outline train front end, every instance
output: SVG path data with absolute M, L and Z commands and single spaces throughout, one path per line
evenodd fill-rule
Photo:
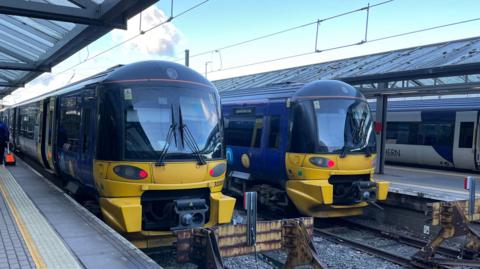
M 167 62 L 152 61 L 133 64 L 120 68 L 113 73 L 98 87 L 99 97 L 99 112 L 96 153 L 94 164 L 95 185 L 98 191 L 101 211 L 106 222 L 120 232 L 141 237 L 170 235 L 172 231 L 197 227 L 206 227 L 231 222 L 235 199 L 221 193 L 225 175 L 226 167 L 218 92 L 205 78 L 187 67 Z
M 376 159 L 375 148 L 375 135 L 373 131 L 373 120 L 366 99 L 353 87 L 343 82 L 326 80 L 307 84 L 294 95 L 291 100 L 291 138 L 289 148 L 285 160 L 288 179 L 286 183 L 287 194 L 301 214 L 322 218 L 358 215 L 363 214 L 363 207 L 378 200 L 385 200 L 387 196 L 389 183 L 385 182 L 376 182 L 372 179 Z

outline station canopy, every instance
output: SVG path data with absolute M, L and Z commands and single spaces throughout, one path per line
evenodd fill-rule
M 306 83 L 321 79 L 335 79 L 347 82 L 361 90 L 365 96 L 370 97 L 381 95 L 392 95 L 411 96 L 480 93 L 480 37 L 471 38 L 415 47 L 351 58 L 285 69 L 243 76 L 214 81 L 214 85 L 221 91 L 233 91 L 239 89 L 262 87 L 273 84 L 288 83 Z
M 44 72 L 50 72 L 51 68 L 115 28 L 126 29 L 127 25 L 127 20 L 140 12 L 158 0 L 33 0 L 29 1 L 23 0 L 0 0 L 0 97 L 10 94 L 14 90 L 24 85 Z

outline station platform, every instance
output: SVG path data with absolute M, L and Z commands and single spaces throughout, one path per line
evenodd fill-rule
M 9 268 L 106 268 L 161 268 L 158 264 L 87 210 L 19 159 L 16 166 L 6 167 L 0 165 L 0 269 Z
M 373 179 L 387 181 L 391 183 L 390 192 L 406 195 L 432 199 L 442 201 L 466 200 L 469 196 L 468 191 L 464 190 L 464 178 L 467 176 L 472 176 L 476 179 L 476 189 L 477 197 L 480 197 L 480 174 L 465 172 L 438 170 L 425 168 L 421 168 L 393 165 L 385 165 L 384 174 L 375 174 Z

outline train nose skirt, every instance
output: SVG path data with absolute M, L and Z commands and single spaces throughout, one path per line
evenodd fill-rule
M 333 203 L 336 204 L 347 205 L 376 200 L 377 195 L 376 192 L 376 183 L 369 180 L 369 174 L 364 176 L 333 176 L 329 179 L 329 183 L 333 185 Z

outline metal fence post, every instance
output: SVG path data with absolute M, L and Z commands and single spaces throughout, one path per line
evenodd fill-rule
M 245 192 L 244 195 L 244 208 L 247 212 L 247 246 L 251 246 L 255 245 L 256 241 L 256 233 L 257 211 L 257 193 L 255 192 Z

